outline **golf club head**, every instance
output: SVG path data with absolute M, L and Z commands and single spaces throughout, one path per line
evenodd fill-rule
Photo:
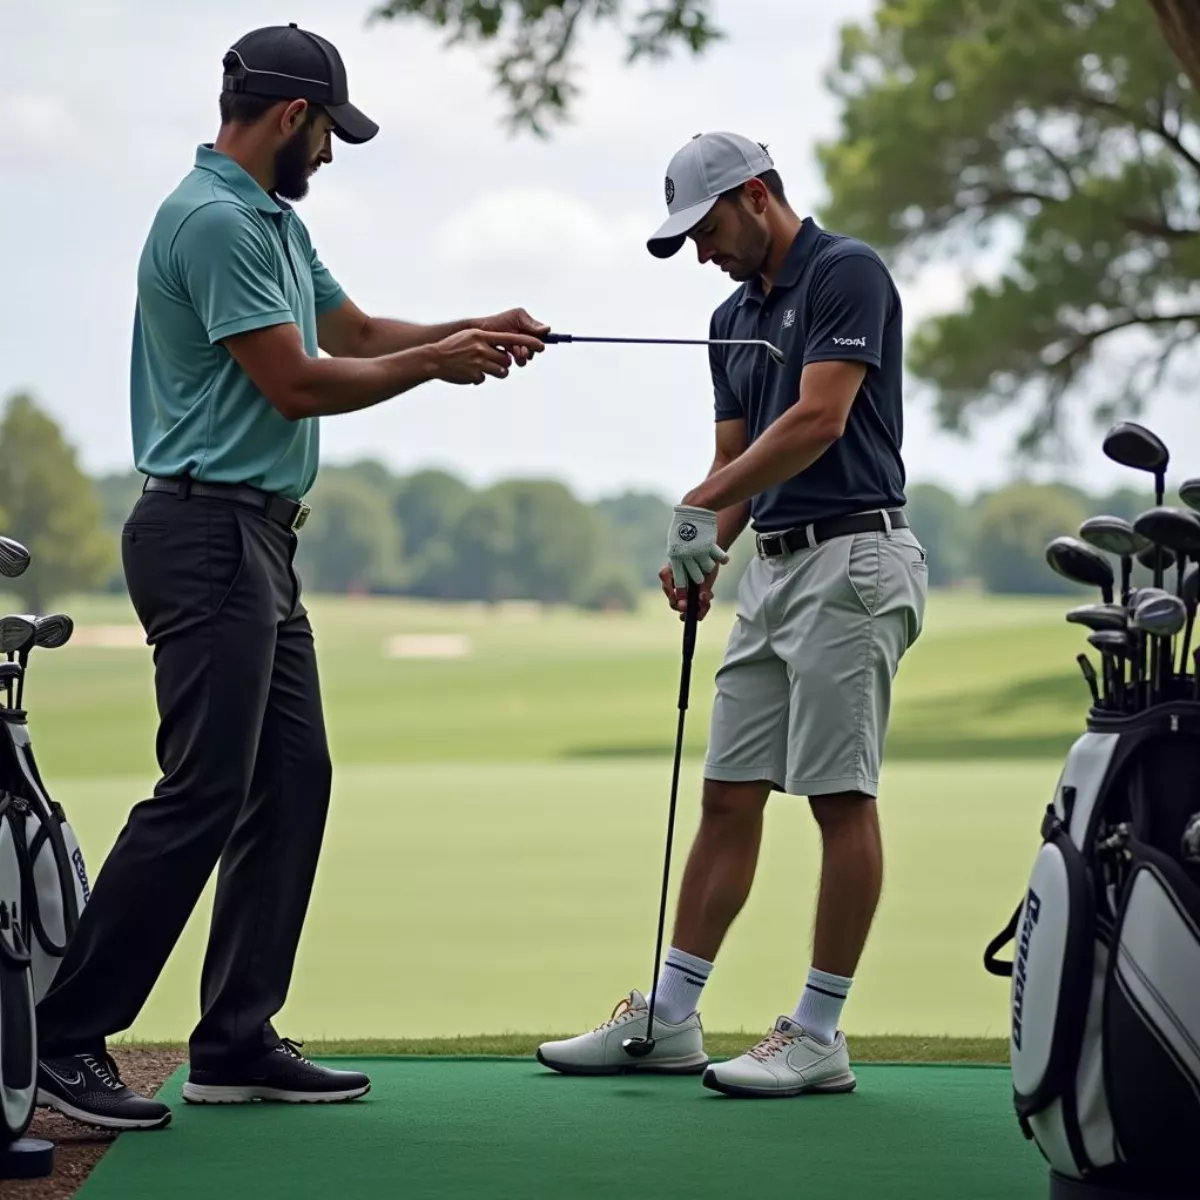
M 1159 481 L 1164 480 L 1169 461 L 1169 452 L 1164 442 L 1155 434 L 1144 426 L 1131 421 L 1124 421 L 1113 426 L 1106 435 L 1102 444 L 1104 453 L 1114 462 L 1135 469 L 1153 473 Z
M 632 1037 L 625 1039 L 622 1043 L 623 1050 L 633 1058 L 646 1058 L 655 1048 L 655 1039 L 644 1037 Z
M 52 614 L 35 619 L 35 645 L 42 648 L 58 648 L 66 644 L 72 636 L 74 627 L 72 618 L 64 614 Z
M 1152 546 L 1151 541 L 1135 531 L 1131 523 L 1118 516 L 1100 515 L 1085 520 L 1078 531 L 1080 539 L 1099 550 L 1120 557 L 1132 557 Z
M 1192 564 L 1185 574 L 1180 594 L 1180 598 L 1189 609 L 1195 609 L 1200 598 L 1200 565 Z
M 1101 588 L 1105 604 L 1111 604 L 1114 574 L 1110 563 L 1099 551 L 1076 538 L 1061 536 L 1051 540 L 1046 549 L 1047 562 L 1056 573 L 1074 582 Z
M 1138 562 L 1144 567 L 1152 571 L 1156 569 L 1165 571 L 1175 565 L 1176 557 L 1172 551 L 1159 545 L 1152 545 L 1148 548 L 1139 552 L 1136 556 Z
M 1151 543 L 1171 550 L 1175 556 L 1200 554 L 1200 515 L 1188 509 L 1168 506 L 1158 506 L 1139 514 L 1132 524 L 1135 532 Z
M 1123 659 L 1129 652 L 1129 637 L 1114 629 L 1101 629 L 1087 636 L 1087 644 L 1099 650 L 1103 654 L 1114 654 Z
M 1078 624 L 1093 630 L 1123 630 L 1127 628 L 1128 614 L 1122 605 L 1093 604 L 1078 606 L 1068 611 L 1065 619 L 1070 623 Z
M 1200 477 L 1196 477 L 1184 481 L 1179 490 L 1180 500 L 1190 509 L 1200 511 Z
M 20 576 L 29 566 L 31 557 L 27 548 L 20 543 L 11 538 L 0 536 L 0 576 L 11 578 Z
M 9 615 L 0 618 L 0 653 L 17 653 L 28 650 L 34 643 L 36 636 L 36 626 L 33 617 L 18 615 Z
M 1176 596 L 1167 594 L 1159 596 L 1151 596 L 1141 601 L 1134 610 L 1131 619 L 1132 626 L 1154 637 L 1166 638 L 1175 636 L 1183 627 L 1186 620 L 1186 609 L 1182 600 Z

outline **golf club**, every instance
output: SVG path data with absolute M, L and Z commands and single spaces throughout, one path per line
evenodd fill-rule
M 1076 607 L 1068 611 L 1066 618 L 1068 622 L 1078 624 L 1093 631 L 1106 630 L 1114 630 L 1123 631 L 1127 629 L 1128 615 L 1124 607 L 1120 605 L 1091 604 Z M 1111 702 L 1115 691 L 1110 670 L 1111 664 L 1108 659 L 1102 658 L 1102 670 L 1104 675 L 1106 699 Z M 1086 661 L 1086 657 L 1080 654 L 1079 659 Z
M 1072 581 L 1101 588 L 1105 604 L 1113 603 L 1113 571 L 1110 563 L 1100 552 L 1076 538 L 1061 536 L 1051 540 L 1046 549 L 1046 557 L 1049 564 L 1057 573 Z
M 1113 426 L 1106 435 L 1102 444 L 1104 453 L 1115 463 L 1151 473 L 1155 476 L 1156 496 L 1156 505 L 1162 505 L 1166 471 L 1169 464 L 1169 451 L 1161 439 L 1143 425 L 1128 420 Z
M 1081 652 L 1077 656 L 1077 661 L 1092 694 L 1096 707 L 1103 707 L 1095 671 L 1090 661 L 1085 654 Z
M 1200 511 L 1200 477 L 1195 477 L 1184 481 L 1179 490 L 1180 500 L 1191 509 Z
M 1176 557 L 1177 567 L 1177 594 L 1181 590 L 1183 574 L 1188 556 L 1200 556 L 1200 516 L 1191 510 L 1167 506 L 1160 506 L 1141 513 L 1133 522 L 1134 530 L 1150 542 L 1171 550 Z M 1155 585 L 1161 585 L 1162 579 L 1158 578 Z
M 30 618 L 17 615 L 10 615 L 0 618 L 0 653 L 8 654 L 8 661 L 12 663 L 13 655 L 27 650 L 33 643 L 36 636 L 36 626 Z M 11 709 L 13 701 L 12 686 L 13 678 L 7 679 L 7 703 Z
M 633 1058 L 644 1058 L 654 1050 L 653 1022 L 660 967 L 668 891 L 668 882 L 683 741 L 685 716 L 689 699 L 691 667 L 696 639 L 699 604 L 699 586 L 689 581 L 683 636 L 682 668 L 678 704 L 678 721 L 672 781 L 655 955 L 646 1036 L 626 1038 L 621 1047 Z
M 1186 676 L 1190 644 L 1198 599 L 1200 599 L 1200 565 L 1193 564 L 1185 576 L 1180 591 L 1180 598 L 1184 603 L 1187 613 L 1185 632 L 1180 659 L 1180 675 Z
M 28 568 L 30 561 L 30 553 L 24 545 L 8 537 L 0 536 L 0 576 L 12 578 L 20 576 Z
M 8 706 L 11 707 L 12 685 L 14 681 L 19 685 L 24 673 L 22 668 L 16 662 L 0 662 L 0 685 L 4 686 L 8 699 Z
M 1164 647 L 1169 653 L 1170 641 L 1183 627 L 1186 617 L 1184 604 L 1176 595 L 1149 596 L 1138 604 L 1132 615 L 1131 626 L 1160 641 L 1158 650 L 1151 659 L 1150 703 L 1164 699 L 1169 673 L 1165 666 L 1171 657 L 1163 655 Z
M 1102 656 L 1111 656 L 1113 660 L 1112 676 L 1115 688 L 1115 704 L 1118 709 L 1124 709 L 1124 674 L 1123 663 L 1128 654 L 1129 638 L 1125 633 L 1109 630 L 1102 630 L 1091 633 L 1088 638 L 1088 643 L 1100 651 Z
M 59 648 L 68 642 L 73 632 L 73 620 L 65 614 L 53 614 L 48 616 L 26 618 L 33 622 L 35 633 L 33 642 L 22 648 L 18 655 L 18 660 L 23 672 L 27 668 L 29 652 L 35 646 L 48 649 Z M 23 707 L 23 692 L 24 674 L 17 685 L 16 703 L 18 708 Z
M 1100 515 L 1085 520 L 1079 530 L 1079 538 L 1099 550 L 1120 557 L 1122 569 L 1121 598 L 1123 603 L 1127 602 L 1131 578 L 1133 557 L 1153 545 L 1148 539 L 1137 533 L 1129 522 L 1116 516 Z
M 1140 700 L 1142 683 L 1149 677 L 1145 661 L 1146 655 L 1146 632 L 1136 627 L 1130 630 L 1132 639 L 1131 660 L 1135 674 L 1137 693 Z M 1152 587 L 1132 588 L 1126 607 L 1129 615 L 1142 603 L 1153 598 L 1170 597 L 1171 593 L 1165 589 Z
M 641 338 L 589 337 L 557 333 L 548 333 L 541 340 L 547 344 L 578 343 L 646 344 L 663 345 L 752 345 L 764 348 L 773 360 L 782 366 L 787 362 L 782 351 L 770 342 L 759 339 L 675 339 Z
M 1155 583 L 1161 583 L 1164 574 L 1175 562 L 1175 555 L 1163 546 L 1151 545 L 1150 547 L 1140 552 L 1136 556 L 1141 565 L 1154 572 Z

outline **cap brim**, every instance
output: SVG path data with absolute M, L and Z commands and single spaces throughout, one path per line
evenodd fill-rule
M 652 255 L 661 259 L 672 257 L 683 245 L 690 230 L 711 211 L 720 197 L 714 197 L 673 214 L 647 242 L 647 248 Z
M 327 106 L 326 111 L 334 123 L 334 132 L 342 140 L 352 144 L 362 144 L 372 139 L 378 132 L 379 127 L 351 103 L 341 105 Z

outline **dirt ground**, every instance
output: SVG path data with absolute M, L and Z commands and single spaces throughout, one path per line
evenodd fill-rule
M 52 1177 L 34 1180 L 4 1180 L 0 1185 L 0 1194 L 6 1200 L 66 1200 L 74 1196 L 116 1136 L 155 1136 L 153 1132 L 118 1135 L 86 1127 L 49 1110 L 38 1109 L 26 1137 L 47 1140 L 55 1144 L 55 1168 Z M 138 1093 L 152 1096 L 180 1064 L 183 1056 L 171 1051 L 114 1048 L 113 1054 L 125 1082 Z

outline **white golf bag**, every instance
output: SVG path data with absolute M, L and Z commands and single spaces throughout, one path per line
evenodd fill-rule
M 988 946 L 983 960 L 990 973 L 1011 977 L 1010 1056 L 1014 1107 L 1022 1129 L 1036 1144 L 1051 1168 L 1051 1196 L 1121 1194 L 1200 1196 L 1200 703 L 1174 700 L 1129 716 L 1092 709 L 1087 728 L 1069 752 L 1041 827 L 1042 844 L 1033 864 L 1024 898 L 1009 924 Z M 1014 941 L 1013 962 L 1000 962 L 995 952 Z
M 14 831 L 24 824 L 24 815 L 13 821 L 14 796 L 0 790 L 0 1150 L 23 1136 L 32 1119 L 35 1104 L 37 1054 L 32 964 L 20 927 L 24 903 L 25 877 Z
M 14 796 L 8 817 L 23 875 L 20 932 L 31 958 L 34 1000 L 39 1002 L 50 986 L 89 895 L 87 871 L 79 842 L 60 805 L 49 797 L 38 771 L 23 710 L 0 709 L 0 787 Z

